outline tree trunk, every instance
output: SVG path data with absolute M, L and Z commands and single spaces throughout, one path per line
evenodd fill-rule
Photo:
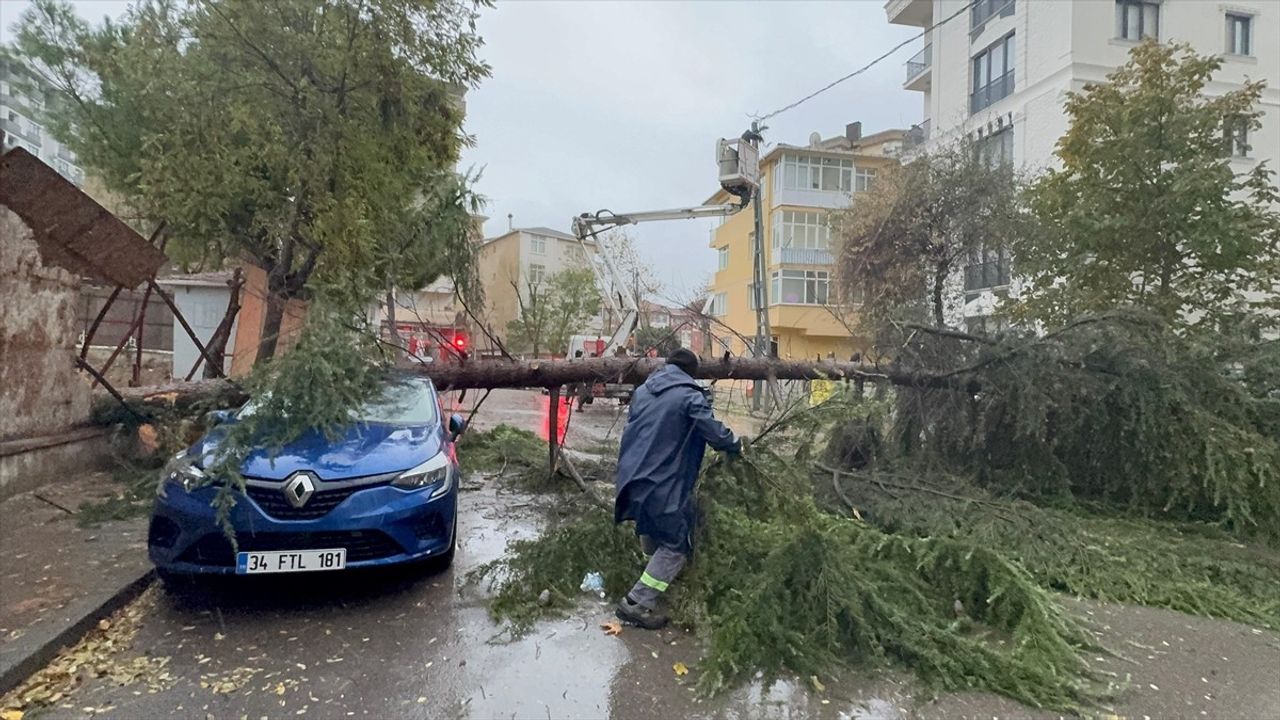
M 275 356 L 287 301 L 284 295 L 284 284 L 283 279 L 277 279 L 274 272 L 268 275 L 264 315 L 257 355 L 254 363 L 255 367 L 265 363 Z
M 240 294 L 243 284 L 242 271 L 237 267 L 229 283 L 230 293 L 228 304 L 223 317 L 210 341 L 207 350 L 210 357 L 218 359 L 225 358 L 227 343 L 230 337 L 230 332 L 240 308 Z M 206 362 L 204 366 L 203 378 L 208 379 L 224 376 L 223 369 Z M 187 375 L 188 380 L 196 369 L 194 366 L 192 372 Z M 196 366 L 204 359 L 202 355 L 197 361 Z
M 396 323 L 396 309 L 394 287 L 389 280 L 385 296 L 385 312 L 388 331 L 388 339 L 392 346 L 393 362 L 398 362 L 403 357 L 402 344 Z
M 944 300 L 943 300 L 946 278 L 949 270 L 948 265 L 941 263 L 935 267 L 932 294 L 933 314 L 936 327 L 945 327 L 944 310 Z
M 493 360 L 422 364 L 415 367 L 416 372 L 432 379 L 439 390 L 510 388 L 551 388 L 580 383 L 609 383 L 640 384 L 655 370 L 663 366 L 665 361 L 655 358 L 604 357 L 561 361 L 534 360 L 524 361 Z M 932 374 L 896 368 L 883 369 L 859 363 L 828 360 L 818 362 L 781 360 L 772 358 L 734 358 L 729 360 L 707 361 L 700 365 L 696 377 L 709 380 L 739 379 L 744 380 L 858 380 L 903 386 L 954 390 L 969 393 L 977 392 L 981 387 L 973 377 L 961 374 Z M 247 395 L 226 380 L 176 384 L 168 387 L 131 389 L 122 393 L 134 408 L 143 413 L 173 407 L 184 408 L 205 400 L 202 407 L 231 406 L 247 399 Z M 93 404 L 93 421 L 101 424 L 130 420 L 132 416 L 113 399 L 99 396 Z

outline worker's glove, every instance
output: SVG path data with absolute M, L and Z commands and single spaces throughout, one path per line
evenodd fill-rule
M 735 460 L 740 459 L 748 444 L 748 439 L 744 436 L 738 436 L 735 446 L 728 451 L 728 456 L 730 460 Z

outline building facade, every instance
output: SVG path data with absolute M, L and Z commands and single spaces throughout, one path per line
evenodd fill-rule
M 1129 51 L 1144 38 L 1188 43 L 1200 54 L 1219 54 L 1225 62 L 1206 91 L 1217 95 L 1237 88 L 1247 79 L 1268 81 L 1261 101 L 1262 127 L 1239 144 L 1231 163 L 1241 172 L 1264 160 L 1274 169 L 1280 161 L 1280 5 L 1272 0 L 981 0 L 966 11 L 967 0 L 890 0 L 884 4 L 889 23 L 924 29 L 961 11 L 961 15 L 925 33 L 920 51 L 905 64 L 904 88 L 922 93 L 923 121 L 914 132 L 929 144 L 952 141 L 964 135 L 975 140 L 984 156 L 1034 173 L 1055 165 L 1054 146 L 1069 127 L 1064 105 L 1067 91 L 1081 91 L 1087 83 L 1104 82 L 1107 74 L 1127 61 Z M 1010 276 L 1007 257 L 974 257 L 962 280 L 964 298 L 954 322 L 978 329 L 991 327 L 988 318 L 1001 294 L 1017 292 L 1017 279 Z
M 522 305 L 529 302 L 530 286 L 540 286 L 556 274 L 566 269 L 590 269 L 596 246 L 593 240 L 585 241 L 585 249 L 573 235 L 544 227 L 526 228 L 514 228 L 501 235 L 484 240 L 479 247 L 480 278 L 485 298 L 484 321 L 491 333 L 501 338 L 506 337 L 508 324 L 519 317 Z M 598 333 L 602 330 L 598 317 L 583 332 Z
M 38 119 L 49 105 L 58 102 L 55 90 L 45 81 L 33 73 L 16 57 L 0 48 L 0 128 L 3 132 L 3 151 L 15 147 L 22 147 L 78 186 L 83 186 L 85 175 L 74 154 L 47 131 Z
M 799 359 L 825 357 L 830 353 L 845 359 L 864 344 L 850 332 L 851 308 L 836 307 L 832 285 L 834 264 L 828 215 L 831 211 L 857 205 L 857 194 L 870 188 L 878 171 L 895 163 L 907 140 L 905 130 L 889 130 L 863 137 L 860 123 L 851 123 L 844 135 L 824 140 L 815 132 L 807 146 L 778 144 L 760 159 L 768 317 L 778 357 Z M 755 337 L 756 319 L 752 248 L 754 229 L 753 211 L 749 208 L 730 217 L 713 231 L 710 244 L 717 254 L 717 269 L 711 287 L 707 313 L 715 318 L 713 355 L 727 350 L 736 354 L 750 354 L 743 338 Z M 731 202 L 729 195 L 722 190 L 708 202 Z

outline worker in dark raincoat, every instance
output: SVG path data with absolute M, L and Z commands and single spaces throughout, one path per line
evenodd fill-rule
M 651 556 L 646 569 L 630 592 L 618 602 L 616 613 L 621 620 L 652 630 L 664 626 L 668 619 L 658 608 L 658 601 L 685 564 L 692 549 L 690 540 L 696 521 L 694 487 L 707 445 L 735 456 L 741 452 L 742 441 L 714 416 L 704 388 L 694 379 L 698 366 L 698 357 L 682 347 L 669 354 L 666 365 L 655 372 L 635 391 L 621 443 L 617 471 L 617 495 L 615 505 L 615 523 L 633 519 L 645 553 Z

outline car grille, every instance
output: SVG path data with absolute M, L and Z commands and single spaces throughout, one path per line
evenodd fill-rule
M 347 563 L 385 558 L 404 552 L 400 545 L 383 532 L 372 530 L 360 531 L 342 531 L 303 533 L 242 533 L 237 536 L 240 551 L 277 551 L 343 548 L 347 550 Z M 235 553 L 228 539 L 222 533 L 212 533 L 204 536 L 193 544 L 179 557 L 178 561 L 211 566 L 235 566 Z
M 317 489 L 304 506 L 297 508 L 290 504 L 281 487 L 269 487 L 247 486 L 246 493 L 269 517 L 280 520 L 311 520 L 320 518 L 326 515 L 355 492 L 373 487 L 377 487 L 385 483 L 328 489 Z

